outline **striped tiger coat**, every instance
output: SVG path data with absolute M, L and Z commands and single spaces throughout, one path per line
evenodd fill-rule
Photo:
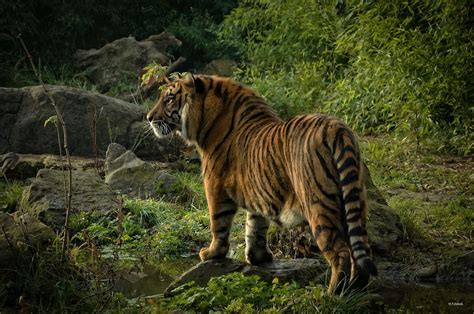
M 267 246 L 266 234 L 271 220 L 280 226 L 290 227 L 305 223 L 309 224 L 318 246 L 331 266 L 331 277 L 328 290 L 332 292 L 350 277 L 350 283 L 365 287 L 370 275 L 376 275 L 376 268 L 372 260 L 366 229 L 367 203 L 365 188 L 362 181 L 362 167 L 358 145 L 353 132 L 342 122 L 335 118 L 319 114 L 297 116 L 286 121 L 280 119 L 264 100 L 251 89 L 230 79 L 211 76 L 189 74 L 173 83 L 169 84 L 147 116 L 156 135 L 161 138 L 176 130 L 186 140 L 196 145 L 202 160 L 202 171 L 209 210 L 212 239 L 210 246 L 200 250 L 201 260 L 224 258 L 229 248 L 229 235 L 233 218 L 239 207 L 247 210 L 246 233 L 246 259 L 251 265 L 272 261 L 272 254 Z

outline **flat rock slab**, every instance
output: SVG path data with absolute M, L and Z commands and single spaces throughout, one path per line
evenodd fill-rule
M 324 278 L 326 270 L 328 269 L 327 265 L 316 259 L 306 259 L 276 260 L 271 263 L 267 263 L 256 266 L 245 263 L 237 260 L 225 258 L 226 259 L 212 260 L 201 262 L 184 273 L 166 288 L 164 295 L 168 297 L 173 295 L 173 290 L 186 283 L 193 281 L 200 286 L 204 286 L 213 277 L 217 277 L 236 272 L 241 272 L 245 275 L 257 275 L 265 281 L 270 282 L 276 277 L 282 283 L 295 281 L 302 285 L 306 285 L 310 282 L 319 282 Z
M 64 223 L 65 215 L 64 176 L 68 177 L 67 173 L 60 170 L 50 169 L 40 169 L 30 187 L 24 190 L 21 203 L 25 210 L 38 217 L 46 224 L 55 228 L 61 227 Z M 71 208 L 73 213 L 83 211 L 97 211 L 103 214 L 107 214 L 117 208 L 116 196 L 98 175 L 93 172 L 72 171 L 72 201 Z

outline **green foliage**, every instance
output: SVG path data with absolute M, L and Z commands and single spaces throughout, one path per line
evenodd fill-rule
M 122 0 L 111 2 L 92 0 L 76 2 L 66 2 L 57 0 L 47 1 L 28 0 L 24 1 L 14 1 L 0 0 L 2 11 L 0 18 L 0 67 L 7 71 L 0 71 L 0 85 L 13 84 L 19 85 L 26 81 L 11 76 L 20 73 L 32 77 L 27 62 L 23 57 L 23 52 L 16 36 L 21 33 L 24 40 L 31 51 L 34 61 L 41 59 L 41 64 L 48 65 L 56 77 L 60 77 L 61 67 L 72 65 L 72 56 L 77 49 L 99 48 L 108 42 L 131 35 L 140 40 L 166 30 L 173 32 L 177 38 L 183 40 L 183 45 L 176 51 L 169 51 L 188 58 L 191 66 L 199 66 L 228 51 L 216 39 L 217 26 L 223 18 L 236 4 L 235 0 L 218 1 L 214 0 L 199 1 L 185 0 L 176 1 L 162 0 L 152 2 L 139 0 L 132 5 L 127 1 Z M 46 83 L 50 82 L 43 78 Z
M 244 69 L 240 75 L 264 94 L 284 117 L 302 112 L 316 111 L 338 115 L 358 130 L 366 132 L 394 131 L 404 136 L 408 135 L 418 142 L 424 138 L 439 139 L 437 145 L 444 149 L 450 149 L 462 154 L 467 154 L 473 150 L 473 115 L 471 77 L 473 41 L 469 5 L 463 0 L 411 1 L 326 1 L 310 2 L 299 0 L 273 1 L 245 0 L 223 22 L 219 35 L 223 41 L 239 50 L 245 58 Z
M 198 287 L 192 283 L 181 286 L 174 290 L 175 295 L 170 299 L 163 300 L 161 306 L 168 310 L 173 310 L 177 309 L 194 312 L 210 312 L 217 311 L 227 313 L 259 313 L 304 312 L 325 313 L 329 312 L 336 313 L 361 313 L 367 310 L 363 294 L 353 293 L 341 296 L 330 296 L 326 294 L 325 288 L 321 286 L 300 288 L 295 284 L 279 284 L 276 278 L 271 285 L 265 282 L 257 276 L 245 276 L 241 273 L 237 272 L 222 276 L 211 278 L 206 287 Z
M 15 211 L 16 207 L 20 200 L 23 192 L 24 185 L 20 182 L 15 181 L 9 185 L 2 181 L 4 179 L 0 177 L 0 210 L 4 211 L 11 212 Z

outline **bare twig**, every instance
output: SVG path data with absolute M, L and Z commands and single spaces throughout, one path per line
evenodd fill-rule
M 66 123 L 50 92 L 47 89 L 41 77 L 41 74 L 37 70 L 34 63 L 30 53 L 21 37 L 21 33 L 17 36 L 29 60 L 31 66 L 35 75 L 55 110 L 57 116 L 62 128 L 63 136 L 63 145 L 65 152 L 68 165 L 69 183 L 68 181 L 67 191 L 65 191 L 66 216 L 64 226 L 64 236 L 62 244 L 61 255 L 61 261 L 63 260 L 66 249 L 68 245 L 69 239 L 69 230 L 68 230 L 70 211 L 71 211 L 72 189 L 72 168 L 71 161 L 68 144 L 68 140 Z
M 120 248 L 122 244 L 123 226 L 124 215 L 123 212 L 123 198 L 120 194 L 117 198 L 118 211 L 117 214 L 117 235 L 118 233 L 117 242 L 117 243 Z
M 94 155 L 94 166 L 96 170 L 96 173 L 99 175 L 98 151 L 97 142 L 97 122 L 98 116 L 96 104 L 92 104 L 91 120 L 90 129 L 91 136 L 92 140 L 92 147 Z
M 124 97 L 124 100 L 129 101 L 133 101 L 140 98 L 143 100 L 149 98 L 157 88 L 161 81 L 156 79 L 153 83 L 148 86 L 141 88 L 136 92 L 126 97 Z M 188 60 L 184 57 L 180 57 L 176 60 L 168 67 L 163 76 L 165 80 L 166 80 L 171 73 L 175 72 L 175 70 L 185 62 Z

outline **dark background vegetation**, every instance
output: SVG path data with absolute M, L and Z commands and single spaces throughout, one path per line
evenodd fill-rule
M 21 33 L 35 59 L 40 58 L 43 65 L 56 72 L 62 67 L 72 67 L 72 56 L 77 49 L 99 48 L 107 43 L 123 37 L 132 36 L 139 40 L 166 30 L 171 32 L 183 42 L 183 46 L 175 53 L 193 59 L 193 66 L 202 66 L 204 62 L 220 56 L 223 52 L 217 43 L 215 34 L 217 26 L 236 4 L 236 0 L 211 0 L 195 1 L 189 0 L 127 1 L 123 0 L 113 1 L 85 0 L 86 1 L 35 0 L 15 1 L 1 0 L 0 32 L 14 37 Z M 23 53 L 17 41 L 10 40 L 4 35 L 0 40 L 0 66 L 2 70 L 0 78 L 0 86 L 15 84 L 15 72 L 23 70 L 29 65 L 21 60 Z
M 273 106 L 284 116 L 317 111 L 338 115 L 359 131 L 370 133 L 392 132 L 419 142 L 426 140 L 433 149 L 464 154 L 473 153 L 473 107 L 472 72 L 473 30 L 472 4 L 468 0 L 404 1 L 367 1 L 351 0 L 317 1 L 290 0 L 282 1 L 239 1 L 234 0 L 178 1 L 76 1 L 2 1 L 0 21 L 0 85 L 18 86 L 30 82 L 31 74 L 15 35 L 21 33 L 33 55 L 52 77 L 73 75 L 72 56 L 77 49 L 99 48 L 106 43 L 131 34 L 140 40 L 165 30 L 174 33 L 184 44 L 177 51 L 168 51 L 173 57 L 184 56 L 190 60 L 188 67 L 196 70 L 211 60 L 222 56 L 240 60 L 239 79 L 253 86 L 269 99 Z

